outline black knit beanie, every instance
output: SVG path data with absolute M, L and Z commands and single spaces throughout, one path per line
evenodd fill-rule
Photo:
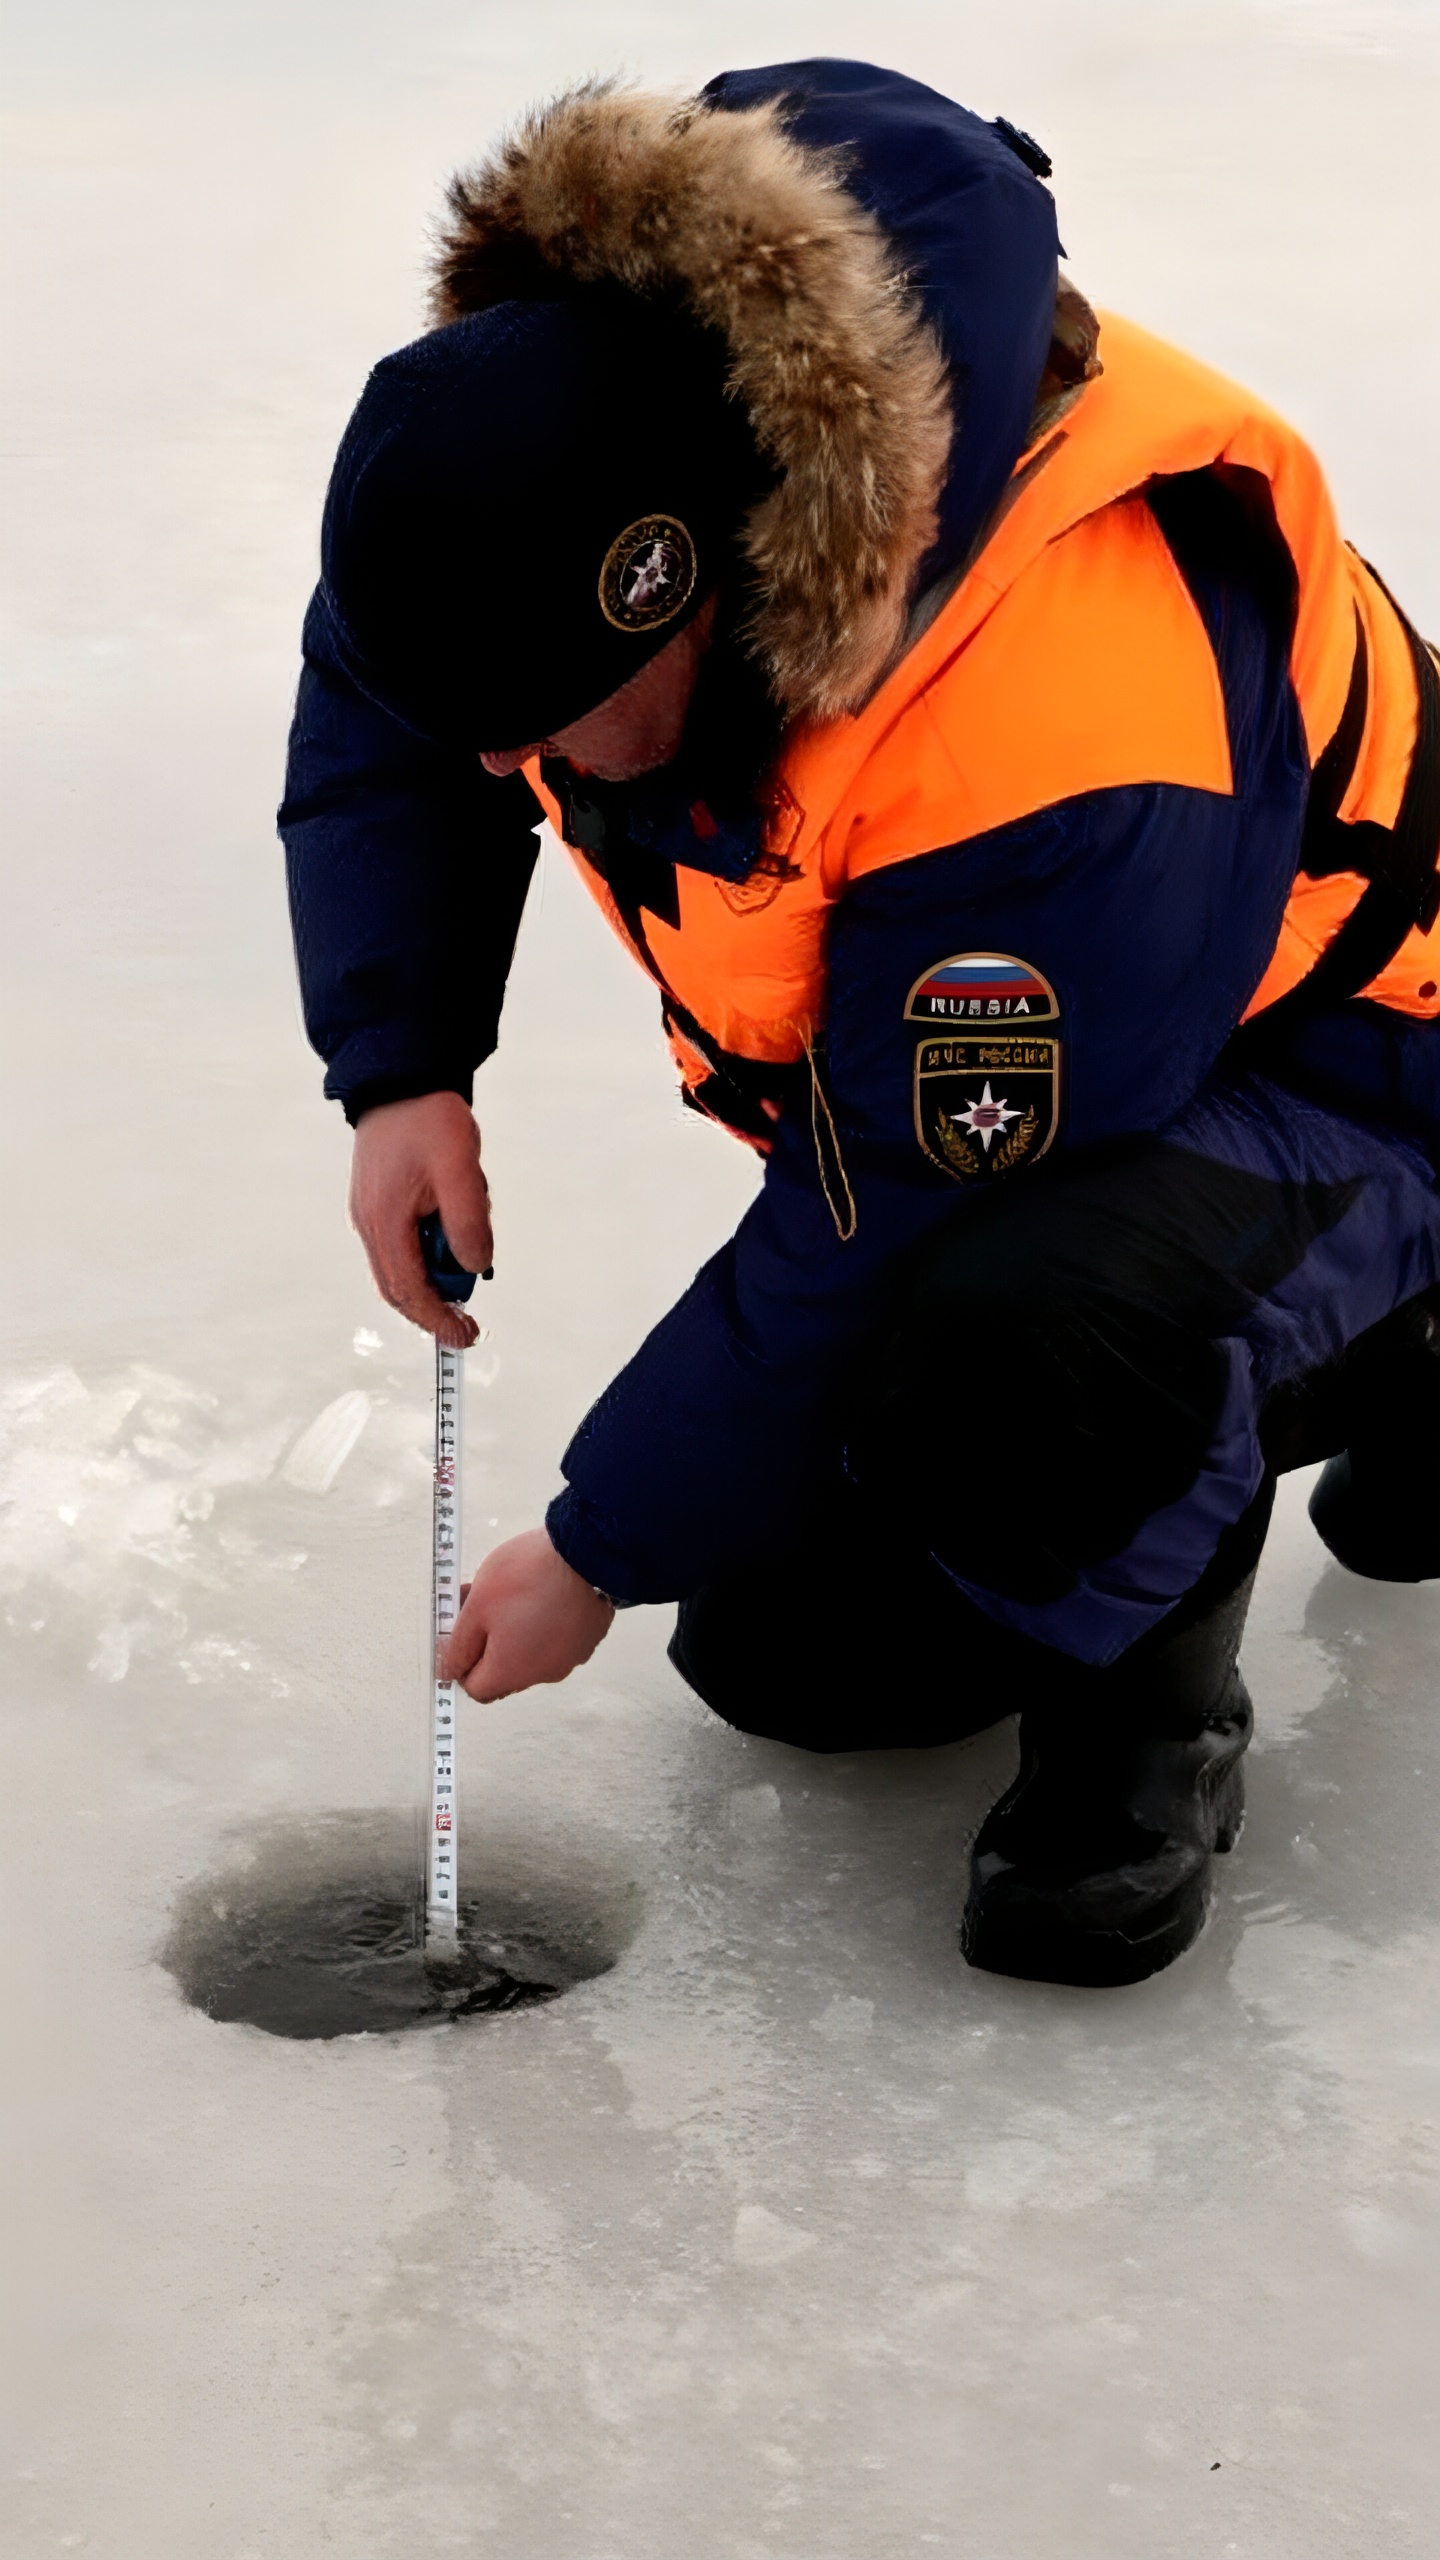
M 737 537 L 743 516 L 769 481 L 741 407 L 725 395 L 723 347 L 675 309 L 607 286 L 550 301 L 505 302 L 429 334 L 375 368 L 343 438 L 328 493 L 322 539 L 323 588 L 359 682 L 416 727 L 479 750 L 536 744 L 596 707 L 651 659 L 718 588 L 733 589 L 740 572 Z

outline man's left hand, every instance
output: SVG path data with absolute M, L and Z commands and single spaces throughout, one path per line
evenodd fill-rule
M 612 1624 L 615 1609 L 563 1560 L 542 1528 L 525 1532 L 500 1545 L 480 1565 L 471 1584 L 462 1588 L 462 1607 L 440 1661 L 441 1676 L 456 1680 L 475 1700 L 489 1704 L 532 1685 L 559 1682 L 592 1655 Z

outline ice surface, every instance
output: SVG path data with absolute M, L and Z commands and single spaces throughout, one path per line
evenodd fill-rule
M 1248 1826 L 1199 1949 L 1140 1990 L 1088 1996 L 968 1974 L 953 1942 L 969 1834 L 1009 1770 L 1009 1727 L 942 1754 L 813 1763 L 719 1729 L 665 1667 L 660 1613 L 635 1612 L 567 1687 L 464 1719 L 461 1856 L 513 1927 L 605 1961 L 547 2005 L 399 2034 L 308 2042 L 206 2017 L 156 1959 L 207 1900 L 215 1924 L 393 1858 L 424 1789 L 430 1351 L 375 1304 L 343 1220 L 345 1138 L 300 1041 L 269 825 L 325 467 L 368 361 L 417 327 L 423 226 L 440 175 L 537 90 L 599 64 L 692 81 L 724 63 L 825 49 L 881 54 L 1035 130 L 1053 153 L 1072 268 L 1088 289 L 1255 381 L 1320 441 L 1355 538 L 1432 630 L 1439 622 L 1434 5 L 1155 5 L 579 7 L 392 0 L 16 0 L 10 12 L 12 651 L 6 971 L 9 1249 L 3 1394 L 8 2330 L 4 2559 L 299 2560 L 493 2552 L 511 2560 L 959 2560 L 1329 2560 L 1435 2549 L 1437 1595 L 1362 1584 L 1325 1561 L 1287 1484 L 1246 1649 L 1260 1719 Z M 675 1107 L 647 993 L 548 857 L 527 920 L 501 1057 L 481 1080 L 499 1246 L 470 1393 L 466 1502 L 472 1548 L 536 1518 L 569 1424 L 743 1205 L 747 1159 Z

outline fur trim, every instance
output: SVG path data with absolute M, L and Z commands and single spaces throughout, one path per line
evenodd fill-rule
M 1086 385 L 1104 371 L 1097 350 L 1100 331 L 1097 315 L 1076 286 L 1063 275 L 1058 280 L 1056 308 L 1049 358 L 1038 389 L 1027 437 L 1027 447 L 1032 447 L 1078 402 Z
M 757 588 L 749 637 L 785 713 L 828 718 L 861 702 L 901 645 L 915 572 L 933 538 L 953 427 L 946 367 L 935 339 L 910 298 L 881 227 L 846 191 L 838 164 L 789 138 L 776 103 L 734 113 L 591 85 L 531 114 L 485 163 L 451 183 L 431 306 L 438 326 L 510 296 L 553 292 L 557 274 L 582 283 L 612 280 L 640 294 L 679 292 L 698 320 L 721 331 L 729 351 L 729 384 L 780 479 L 748 517 L 742 536 Z

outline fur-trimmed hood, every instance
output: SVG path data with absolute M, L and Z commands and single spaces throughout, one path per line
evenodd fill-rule
M 1053 401 L 1093 363 L 1093 337 L 1077 359 L 1057 340 L 1055 220 L 1050 198 L 997 131 L 915 83 L 854 64 L 813 63 L 724 77 L 691 102 L 587 86 L 528 116 L 483 164 L 454 180 L 436 264 L 432 313 L 440 326 L 495 304 L 603 282 L 679 303 L 726 345 L 728 383 L 777 479 L 747 518 L 742 537 L 755 587 L 749 637 L 786 714 L 828 717 L 863 700 L 900 645 L 915 592 L 964 560 L 1026 441 L 1044 375 Z

